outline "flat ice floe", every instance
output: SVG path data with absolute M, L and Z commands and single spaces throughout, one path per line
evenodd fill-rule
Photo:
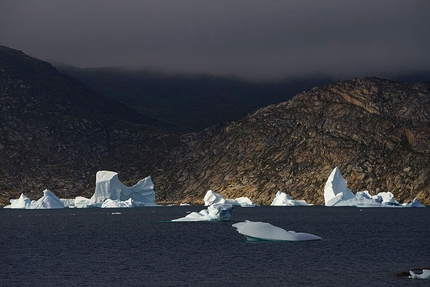
M 246 221 L 233 224 L 232 226 L 236 228 L 239 233 L 244 235 L 248 240 L 253 241 L 259 240 L 268 241 L 300 241 L 317 240 L 321 240 L 322 238 L 318 236 L 312 234 L 306 233 L 298 233 L 294 231 L 287 231 L 284 229 L 274 226 L 269 223 L 263 222 L 255 222 L 246 220 Z

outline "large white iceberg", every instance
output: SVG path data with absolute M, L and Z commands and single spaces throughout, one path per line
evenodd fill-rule
M 287 231 L 284 229 L 274 226 L 269 223 L 263 222 L 255 222 L 246 220 L 246 221 L 233 224 L 232 226 L 236 228 L 239 233 L 244 235 L 248 240 L 253 241 L 259 240 L 270 241 L 300 241 L 317 240 L 321 240 L 322 238 L 318 236 L 312 234 L 306 233 L 297 233 L 293 231 Z
M 293 200 L 293 198 L 284 192 L 278 191 L 272 203 L 271 202 L 271 206 L 310 206 L 313 204 L 309 204 L 304 200 Z
M 62 201 L 53 193 L 49 190 L 45 189 L 43 192 L 44 194 L 40 199 L 36 201 L 32 201 L 30 205 L 26 208 L 29 209 L 60 209 L 65 207 Z
M 428 269 L 423 269 L 422 272 L 422 274 L 418 274 L 414 272 L 411 269 L 410 273 L 411 277 L 410 275 L 409 278 L 416 279 L 430 279 L 430 270 Z
M 11 199 L 10 202 L 11 204 L 4 207 L 4 208 L 11 209 L 26 209 L 31 204 L 31 200 L 22 193 L 18 199 Z
M 353 193 L 348 189 L 346 180 L 342 176 L 339 169 L 335 167 L 326 182 L 324 189 L 324 198 L 326 206 L 335 206 L 338 202 L 347 200 L 351 199 L 355 197 Z
M 394 195 L 390 192 L 380 192 L 376 195 L 372 195 L 367 191 L 361 191 L 356 193 L 356 196 L 348 189 L 346 180 L 342 176 L 338 168 L 336 167 L 329 176 L 324 188 L 324 197 L 326 206 L 346 206 L 369 207 L 424 207 L 416 197 L 412 203 L 401 204 L 396 201 Z
M 131 187 L 127 187 L 120 181 L 116 172 L 108 171 L 98 171 L 96 175 L 96 186 L 95 191 L 89 202 L 90 206 L 100 207 L 106 199 L 122 201 L 127 201 L 128 199 L 132 199 L 132 201 L 141 203 L 147 206 L 154 206 L 155 197 L 154 186 L 150 176 L 147 177 L 139 181 L 138 183 Z
M 224 221 L 232 219 L 231 218 L 233 205 L 229 204 L 220 204 L 218 203 L 210 205 L 207 209 L 202 210 L 199 212 L 193 212 L 184 217 L 176 219 L 170 220 L 174 222 L 187 221 Z
M 212 190 L 208 190 L 204 197 L 205 206 L 209 206 L 215 204 L 230 204 L 234 206 L 248 207 L 252 207 L 259 206 L 259 205 L 254 203 L 247 197 L 241 197 L 234 199 L 225 199 L 221 194 L 217 193 Z

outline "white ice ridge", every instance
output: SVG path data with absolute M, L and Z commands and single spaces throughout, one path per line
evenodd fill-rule
M 272 203 L 271 202 L 271 206 L 311 206 L 313 205 L 308 203 L 304 200 L 293 200 L 293 198 L 284 192 L 278 191 Z
M 409 278 L 416 279 L 430 279 L 430 270 L 426 269 L 423 269 L 423 270 L 422 274 L 418 274 L 412 271 L 413 270 L 409 271 L 411 276 L 409 276 Z
M 269 223 L 261 222 L 255 222 L 246 220 L 246 221 L 233 224 L 232 226 L 236 228 L 239 233 L 244 235 L 247 239 L 253 241 L 257 240 L 272 241 L 300 241 L 317 240 L 321 240 L 322 238 L 318 236 L 312 234 L 306 233 L 297 233 L 293 231 L 287 231 L 284 229 L 274 226 Z
M 29 209 L 60 209 L 65 207 L 63 203 L 55 194 L 50 191 L 46 189 L 46 190 L 43 191 L 44 195 L 38 200 L 36 201 L 32 201 L 30 205 L 26 208 Z
M 259 206 L 259 205 L 254 203 L 247 197 L 241 197 L 234 199 L 225 199 L 221 194 L 217 193 L 212 190 L 208 190 L 204 197 L 205 206 L 209 206 L 213 204 L 230 204 L 234 206 L 248 207 L 252 207 Z
M 368 191 L 361 191 L 356 193 L 356 196 L 348 189 L 346 180 L 342 176 L 338 168 L 336 167 L 329 176 L 324 188 L 324 197 L 326 206 L 346 206 L 369 207 L 426 207 L 421 204 L 417 198 L 416 198 L 410 203 L 401 204 L 395 200 L 394 195 L 390 192 L 380 192 L 374 196 L 370 195 Z
M 229 204 L 225 204 L 217 203 L 211 205 L 206 209 L 202 210 L 199 212 L 193 212 L 184 217 L 176 219 L 170 220 L 174 222 L 193 221 L 224 221 L 232 219 L 231 218 L 233 205 Z
M 66 207 L 63 203 L 55 194 L 50 191 L 46 189 L 43 192 L 44 195 L 36 201 L 34 200 L 30 202 L 30 199 L 23 194 L 21 194 L 19 199 L 10 199 L 11 205 L 6 206 L 3 208 L 22 209 L 60 209 Z
M 155 196 L 154 186 L 150 176 L 147 177 L 139 181 L 138 183 L 131 187 L 127 187 L 120 181 L 116 172 L 108 171 L 98 171 L 96 175 L 96 186 L 95 191 L 89 202 L 89 206 L 101 207 L 102 203 L 108 199 L 115 201 L 126 201 L 130 199 L 137 204 L 141 206 L 143 205 L 148 206 L 154 206 Z

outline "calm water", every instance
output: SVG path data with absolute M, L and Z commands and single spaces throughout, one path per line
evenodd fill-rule
M 363 209 L 352 207 L 281 207 L 235 208 L 231 222 L 168 222 L 168 220 L 185 216 L 190 211 L 199 211 L 205 207 L 161 207 L 130 209 L 3 210 L 0 210 L 0 286 L 7 286 L 268 286 L 429 286 L 430 282 L 426 280 L 416 280 L 395 276 L 395 272 L 421 267 L 430 267 L 430 208 L 373 208 Z M 264 221 L 288 230 L 311 233 L 323 237 L 322 241 L 296 242 L 249 242 L 230 225 L 242 220 Z

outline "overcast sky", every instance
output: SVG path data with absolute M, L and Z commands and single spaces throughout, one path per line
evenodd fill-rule
M 389 72 L 422 70 L 430 70 L 430 0 L 309 0 L 292 1 L 282 0 L 262 1 L 246 0 L 76 0 L 71 1 L 53 0 L 0 0 L 0 45 L 11 47 L 43 60 L 60 62 L 80 67 L 128 66 L 157 67 L 168 71 L 203 72 L 218 74 L 232 74 L 255 79 L 267 79 L 295 75 L 329 73 L 343 77 L 356 76 L 376 76 Z

